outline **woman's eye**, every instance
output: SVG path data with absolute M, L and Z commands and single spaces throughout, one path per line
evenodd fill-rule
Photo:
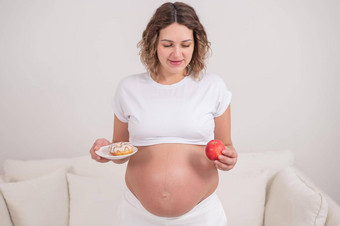
M 172 47 L 174 45 L 171 44 L 167 44 L 169 45 L 163 45 L 163 47 L 168 48 L 168 47 Z M 182 45 L 183 48 L 187 48 L 190 47 L 190 43 L 189 45 Z

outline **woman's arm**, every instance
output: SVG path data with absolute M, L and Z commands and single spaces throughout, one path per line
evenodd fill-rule
M 125 142 L 129 141 L 128 124 L 126 123 L 121 122 L 115 115 L 114 117 L 113 138 L 112 142 Z M 101 138 L 96 140 L 90 150 L 91 157 L 98 162 L 105 163 L 111 161 L 112 161 L 119 164 L 126 162 L 130 158 L 128 157 L 123 159 L 117 160 L 111 160 L 104 158 L 103 158 L 96 154 L 96 151 L 100 149 L 102 146 L 111 145 L 110 141 L 107 140 L 103 138 Z
M 215 160 L 215 164 L 218 169 L 223 170 L 228 170 L 232 169 L 235 165 L 237 161 L 237 153 L 234 148 L 232 143 L 231 136 L 231 116 L 230 105 L 229 105 L 225 112 L 220 116 L 215 118 L 215 123 L 214 138 L 220 140 L 225 144 L 226 148 L 226 150 L 221 154 L 224 154 L 219 156 L 219 160 Z

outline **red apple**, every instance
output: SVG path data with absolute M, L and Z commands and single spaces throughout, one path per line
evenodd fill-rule
M 210 141 L 209 141 L 207 145 L 206 146 L 205 150 L 207 157 L 211 160 L 218 160 L 218 156 L 221 155 L 223 150 L 225 150 L 225 146 L 223 142 L 217 139 L 215 139 Z

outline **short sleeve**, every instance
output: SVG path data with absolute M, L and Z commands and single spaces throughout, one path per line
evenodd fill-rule
M 216 105 L 216 110 L 214 113 L 214 117 L 216 117 L 220 116 L 225 112 L 229 105 L 231 101 L 232 95 L 231 91 L 229 91 L 226 85 L 222 79 L 218 82 L 217 90 L 218 94 L 218 99 Z
M 128 117 L 126 113 L 124 103 L 125 103 L 123 99 L 123 89 L 122 84 L 121 82 L 118 86 L 114 96 L 112 100 L 112 105 L 113 111 L 117 118 L 121 121 L 125 123 L 129 122 L 128 121 Z

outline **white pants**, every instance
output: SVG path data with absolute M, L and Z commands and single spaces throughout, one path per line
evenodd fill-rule
M 137 198 L 133 195 L 129 189 L 126 189 L 126 191 L 122 198 L 120 206 L 118 210 L 118 221 L 120 226 L 188 226 L 227 226 L 227 221 L 225 213 L 221 203 L 216 194 L 214 193 L 201 202 L 188 212 L 178 217 L 162 217 L 154 215 L 149 212 L 145 209 Z

